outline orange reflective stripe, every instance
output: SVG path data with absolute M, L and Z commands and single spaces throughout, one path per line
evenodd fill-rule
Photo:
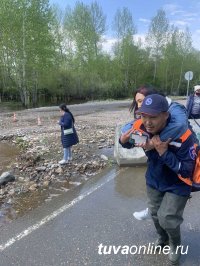
M 146 132 L 140 128 L 142 124 L 142 120 L 140 119 L 139 119 L 135 121 L 132 127 L 133 129 L 138 131 L 142 133 Z
M 135 121 L 133 125 L 133 129 L 138 130 L 139 130 L 141 125 L 142 125 L 142 121 L 143 120 L 139 119 Z
M 186 141 L 187 139 L 192 133 L 188 128 L 187 130 L 180 138 L 182 142 Z
M 188 185 L 192 186 L 192 180 L 191 182 L 190 178 L 184 178 L 180 175 L 178 175 L 179 179 L 180 179 Z

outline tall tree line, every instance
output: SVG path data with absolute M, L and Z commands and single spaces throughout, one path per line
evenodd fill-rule
M 184 73 L 191 69 L 194 73 L 193 84 L 200 81 L 200 51 L 193 49 L 190 29 L 181 30 L 169 23 L 166 13 L 162 10 L 158 10 L 150 23 L 148 32 L 145 39 L 145 44 L 140 40 L 136 41 L 134 36 L 137 32 L 137 27 L 130 11 L 125 7 L 116 11 L 112 25 L 107 25 L 106 17 L 101 7 L 96 1 L 89 5 L 78 1 L 73 8 L 67 7 L 64 12 L 55 6 L 50 6 L 48 0 L 1 0 L 0 5 L 0 101 L 18 100 L 26 107 L 36 106 L 41 102 L 47 102 L 56 103 L 62 101 L 100 99 L 129 97 L 137 86 L 144 83 L 150 83 L 161 89 L 165 93 L 173 95 L 185 95 L 187 83 L 184 79 Z M 103 44 L 109 27 L 114 31 L 116 40 L 113 45 L 111 53 L 106 53 L 103 49 Z

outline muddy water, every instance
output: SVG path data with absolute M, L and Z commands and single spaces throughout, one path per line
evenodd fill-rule
M 11 160 L 15 160 L 16 157 L 19 153 L 19 149 L 18 149 L 10 144 L 6 143 L 4 143 L 0 142 L 0 176 L 4 171 L 8 171 L 9 164 L 13 161 Z
M 19 154 L 19 150 L 15 147 L 10 144 L 6 143 L 0 142 L 0 176 L 3 172 L 8 171 L 9 171 L 9 164 L 13 161 L 11 160 L 15 160 L 16 156 Z M 0 204 L 0 224 L 3 223 L 10 221 L 16 217 L 16 213 L 14 209 L 12 208 L 10 208 L 10 204 L 9 203 Z
M 13 198 L 4 203 L 0 202 L 0 227 L 7 223 L 11 222 L 15 219 L 26 214 L 27 212 L 40 206 L 46 202 L 50 201 L 60 196 L 81 183 L 75 182 L 71 182 L 70 181 L 59 179 L 48 187 L 39 189 L 35 191 L 24 194 L 20 194 L 20 195 Z M 20 151 L 15 147 L 7 143 L 0 142 L 0 176 L 4 172 L 10 170 L 9 166 L 12 161 L 16 158 Z M 113 148 L 103 149 L 102 148 L 101 152 L 110 157 L 113 152 Z
M 20 194 L 20 195 L 13 198 L 4 203 L 0 202 L 0 228 L 5 224 L 10 222 L 18 217 L 24 215 L 28 211 L 38 207 L 46 201 L 50 201 L 54 198 L 59 196 L 75 186 L 79 185 L 79 183 L 74 182 L 69 182 L 66 180 L 57 180 L 51 187 L 36 190 L 36 191 L 24 194 Z M 10 144 L 6 143 L 0 142 L 0 176 L 3 172 L 11 170 L 9 166 L 11 162 L 15 160 L 20 151 L 15 147 Z
M 5 224 L 10 222 L 15 219 L 26 214 L 27 212 L 40 206 L 46 202 L 53 200 L 58 197 L 59 197 L 65 193 L 67 198 L 67 191 L 72 189 L 81 183 L 75 182 L 74 183 L 61 178 L 59 181 L 59 179 L 48 187 L 39 189 L 35 191 L 24 194 L 21 194 L 11 199 L 5 203 L 0 203 L 0 228 Z M 136 197 L 138 191 L 143 190 L 144 186 L 144 172 L 146 167 L 131 167 L 125 172 L 125 176 L 117 176 L 115 180 L 115 190 L 118 196 L 128 198 L 132 197 Z M 0 143 L 0 168 L 1 172 L 10 170 L 5 167 L 8 167 L 9 163 L 19 154 L 19 150 L 12 146 L 6 143 Z M 113 150 L 112 148 L 105 148 L 100 151 L 110 158 L 112 158 Z M 113 168 L 117 168 L 119 167 L 114 165 Z M 137 180 L 137 185 L 134 184 Z M 104 175 L 103 172 L 100 177 Z
M 0 228 L 5 224 L 10 222 L 15 219 L 26 214 L 27 212 L 36 208 L 40 206 L 45 202 L 50 201 L 55 198 L 60 196 L 64 193 L 65 193 L 69 190 L 80 184 L 81 183 L 75 182 L 70 182 L 66 180 L 57 180 L 56 183 L 52 184 L 53 185 L 47 188 L 39 189 L 35 191 L 24 194 L 21 194 L 12 199 L 11 198 L 8 202 L 1 204 L 0 202 Z
M 21 194 L 17 197 L 2 205 L 0 205 L 0 228 L 5 224 L 11 222 L 15 219 L 24 215 L 28 212 L 40 206 L 46 202 L 53 200 L 56 198 L 61 197 L 64 193 L 66 198 L 68 197 L 67 192 L 72 189 L 81 184 L 77 182 L 70 182 L 66 180 L 58 180 L 49 187 L 45 189 L 41 189 L 25 194 Z M 114 188 L 116 193 L 119 198 L 123 197 L 124 199 L 131 198 L 137 201 L 141 197 L 145 197 L 146 193 L 144 188 L 145 186 L 145 181 L 144 174 L 147 167 L 130 167 L 126 169 L 126 171 L 116 177 L 114 183 Z M 104 173 L 98 174 L 99 178 L 103 177 L 107 171 L 112 171 L 115 167 L 117 172 L 119 166 L 114 166 L 111 168 L 105 169 Z

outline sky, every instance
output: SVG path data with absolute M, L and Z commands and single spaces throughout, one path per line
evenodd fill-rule
M 143 40 L 148 30 L 149 24 L 151 20 L 157 13 L 158 9 L 162 9 L 165 11 L 170 24 L 176 25 L 179 29 L 183 30 L 188 27 L 192 35 L 193 46 L 200 51 L 200 0 L 136 0 L 95 0 L 101 6 L 106 17 L 108 27 L 105 38 L 104 49 L 108 51 L 111 47 L 115 40 L 115 36 L 111 29 L 112 22 L 117 9 L 125 7 L 129 9 L 132 14 L 133 20 L 136 26 L 137 30 L 137 37 L 139 37 Z M 63 11 L 68 5 L 72 8 L 75 6 L 76 0 L 50 0 L 50 4 L 55 4 L 59 6 Z M 95 1 L 93 0 L 81 0 L 85 4 L 89 4 Z

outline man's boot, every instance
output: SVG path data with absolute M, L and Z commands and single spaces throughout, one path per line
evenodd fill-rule
M 169 240 L 168 236 L 162 236 L 158 235 L 160 236 L 156 239 L 155 244 L 155 246 L 161 246 L 162 248 L 167 245 L 169 244 Z
M 181 244 L 181 242 L 180 231 L 176 233 L 175 232 L 172 238 L 172 235 L 170 236 L 169 237 L 170 253 L 169 251 L 169 259 L 172 265 L 177 265 L 179 264 L 179 260 L 181 255 L 181 248 L 179 247 Z
M 167 245 L 169 244 L 169 237 L 167 233 L 160 225 L 157 221 L 154 221 L 154 223 L 156 230 L 158 234 L 158 237 L 155 242 L 155 246 L 161 246 L 161 248 L 162 248 Z
M 179 263 L 179 261 L 181 254 L 180 248 L 178 248 L 179 244 L 178 245 L 176 244 L 171 244 L 170 242 L 170 248 L 169 259 L 172 265 L 178 265 Z

